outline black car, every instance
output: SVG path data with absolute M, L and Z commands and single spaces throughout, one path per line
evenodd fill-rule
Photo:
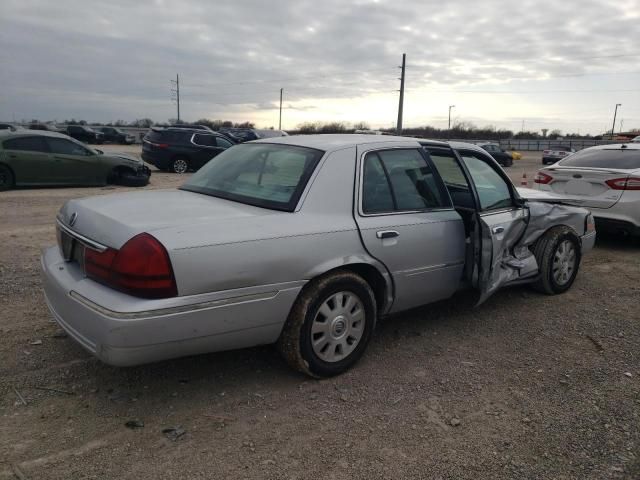
M 185 173 L 189 170 L 196 170 L 200 168 L 215 156 L 233 145 L 233 141 L 225 136 L 216 132 L 193 129 L 167 127 L 169 128 L 153 128 L 143 137 L 142 158 L 145 162 L 155 165 L 158 169 L 179 173 Z
M 135 141 L 135 137 L 132 135 L 126 133 L 120 129 L 115 127 L 102 127 L 98 130 L 103 134 L 103 141 L 127 145 L 133 144 Z
M 510 152 L 508 152 L 501 148 L 499 145 L 491 143 L 487 143 L 483 144 L 478 144 L 478 146 L 488 152 L 501 166 L 505 167 L 509 167 L 513 165 L 513 157 Z
M 542 164 L 545 165 L 553 164 L 572 154 L 576 152 L 576 150 L 570 147 L 566 146 L 556 146 L 544 150 L 542 156 Z
M 68 125 L 64 133 L 71 137 L 83 142 L 88 143 L 102 144 L 104 136 L 101 132 L 97 132 L 87 126 L 81 125 Z
M 15 125 L 7 123 L 0 123 L 0 130 L 5 130 L 16 131 L 17 129 Z

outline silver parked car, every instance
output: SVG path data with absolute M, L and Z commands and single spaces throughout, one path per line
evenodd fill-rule
M 590 209 L 594 216 L 599 229 L 640 236 L 640 144 L 631 143 L 627 144 L 615 144 L 586 148 L 549 167 L 541 169 L 533 180 L 539 190 L 561 195 L 569 202 Z
M 366 349 L 379 316 L 447 298 L 463 287 L 477 289 L 480 303 L 505 284 L 530 283 L 547 294 L 563 293 L 574 283 L 582 255 L 593 247 L 595 236 L 593 220 L 588 211 L 563 204 L 561 197 L 528 191 L 538 196 L 533 202 L 520 195 L 498 164 L 484 151 L 475 145 L 420 141 L 401 137 L 360 135 L 314 135 L 266 139 L 234 146 L 209 162 L 177 190 L 130 193 L 71 200 L 64 205 L 57 218 L 58 246 L 43 251 L 42 266 L 46 299 L 56 321 L 79 343 L 108 364 L 125 366 L 192 354 L 275 343 L 291 366 L 317 378 L 338 374 L 354 364 Z

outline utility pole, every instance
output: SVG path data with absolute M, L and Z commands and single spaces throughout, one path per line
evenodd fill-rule
M 615 125 L 617 113 L 618 107 L 622 105 L 622 104 L 617 103 L 615 107 L 613 123 L 611 134 L 612 138 L 611 138 L 612 140 L 614 135 L 615 129 Z
M 525 122 L 524 118 L 522 121 L 521 133 L 522 132 L 524 132 Z
M 175 101 L 176 101 L 177 107 L 177 123 L 180 123 L 180 95 L 179 80 L 179 76 L 180 75 L 176 74 L 176 80 L 170 80 L 172 86 L 171 91 L 171 99 Z M 175 85 L 175 88 L 172 87 Z M 175 98 L 174 96 L 175 93 Z
M 282 128 L 281 122 L 282 120 L 282 111 L 283 93 L 283 88 L 281 88 L 280 91 L 280 99 L 279 118 L 279 130 L 283 129 Z
M 403 110 L 405 82 L 405 73 L 406 59 L 406 55 L 404 52 L 402 56 L 402 61 L 400 82 L 400 91 L 398 113 L 398 118 L 397 123 L 396 132 L 399 136 L 402 132 L 403 116 Z
M 455 105 L 449 105 L 448 122 L 448 130 L 451 130 L 451 112 L 452 108 L 455 108 Z

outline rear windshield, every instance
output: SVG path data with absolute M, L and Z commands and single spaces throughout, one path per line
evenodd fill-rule
M 634 149 L 588 149 L 582 150 L 574 154 L 559 162 L 559 166 L 572 167 L 601 168 L 630 169 L 636 169 L 640 168 L 640 150 Z
M 276 210 L 293 211 L 312 173 L 324 152 L 308 148 L 286 145 L 261 143 L 237 145 L 228 149 L 208 162 L 205 166 L 196 172 L 180 189 L 186 190 Z

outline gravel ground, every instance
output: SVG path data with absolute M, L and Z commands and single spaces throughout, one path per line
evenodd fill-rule
M 124 187 L 17 190 L 0 194 L 0 337 L 0 478 L 36 479 L 133 478 L 139 479 L 236 478 L 310 479 L 393 478 L 455 479 L 640 479 L 640 242 L 601 237 L 595 250 L 585 258 L 574 287 L 563 296 L 547 297 L 521 286 L 501 291 L 480 308 L 473 308 L 473 295 L 464 292 L 453 299 L 381 321 L 367 353 L 353 370 L 337 378 L 314 382 L 289 370 L 271 347 L 205 355 L 126 369 L 107 367 L 88 355 L 53 324 L 41 294 L 38 257 L 41 248 L 55 243 L 54 216 L 66 199 L 125 190 Z M 539 154 L 522 159 L 508 172 L 518 181 L 524 170 L 533 173 L 539 165 Z M 155 172 L 149 189 L 179 185 L 183 177 Z

